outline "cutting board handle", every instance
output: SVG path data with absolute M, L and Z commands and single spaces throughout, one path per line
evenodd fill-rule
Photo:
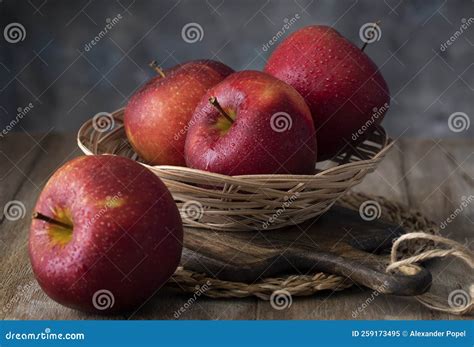
M 298 259 L 299 265 L 303 268 L 316 268 L 320 271 L 331 273 L 336 273 L 346 277 L 356 283 L 360 284 L 384 294 L 388 294 L 406 296 L 420 295 L 427 291 L 430 287 L 432 280 L 431 273 L 426 269 L 422 267 L 412 267 L 404 273 L 400 272 L 385 272 L 388 265 L 387 256 L 382 256 L 365 252 L 350 246 L 346 244 L 346 247 L 338 247 L 337 252 L 319 252 L 317 253 L 309 251 L 305 252 L 297 252 L 290 250 L 288 255 L 294 259 Z

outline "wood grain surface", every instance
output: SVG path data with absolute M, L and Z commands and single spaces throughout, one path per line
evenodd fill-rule
M 76 147 L 74 135 L 43 134 L 38 136 L 23 133 L 8 135 L 0 140 L 0 205 L 2 209 L 9 201 L 18 200 L 26 206 L 26 215 L 17 221 L 11 221 L 2 216 L 0 220 L 0 319 L 174 319 L 174 314 L 193 296 L 164 288 L 135 312 L 124 315 L 108 317 L 86 314 L 63 307 L 49 299 L 37 285 L 30 268 L 27 250 L 27 238 L 30 220 L 29 215 L 44 184 L 54 170 L 68 160 L 81 154 Z M 444 222 L 459 206 L 463 197 L 474 195 L 474 141 L 456 140 L 402 140 L 397 142 L 387 158 L 374 173 L 370 174 L 356 190 L 379 195 L 405 203 L 411 207 L 417 208 L 438 223 Z M 372 290 L 356 286 L 341 292 L 326 292 L 309 297 L 294 298 L 291 306 L 284 310 L 274 310 L 268 302 L 252 298 L 242 299 L 211 299 L 200 296 L 178 319 L 439 319 L 472 319 L 472 317 L 458 317 L 429 310 L 412 298 L 395 296 L 375 295 Z M 433 289 L 443 295 L 468 283 L 474 282 L 474 275 L 453 259 L 432 262 L 428 265 L 433 273 Z M 469 206 L 442 231 L 443 236 L 448 236 L 471 247 L 474 240 L 474 206 Z M 354 314 L 360 307 L 365 307 L 361 312 Z

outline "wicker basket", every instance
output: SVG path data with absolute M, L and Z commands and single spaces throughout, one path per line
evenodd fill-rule
M 171 192 L 181 212 L 184 225 L 222 231 L 235 230 L 269 230 L 303 222 L 325 212 L 344 194 L 363 179 L 366 174 L 372 172 L 383 158 L 393 143 L 387 136 L 383 128 L 378 127 L 367 140 L 349 153 L 344 153 L 329 161 L 318 163 L 315 175 L 255 175 L 227 176 L 184 167 L 172 166 L 152 166 L 141 163 L 162 179 Z M 77 136 L 78 145 L 86 155 L 101 154 L 113 154 L 127 157 L 136 160 L 141 160 L 131 147 L 126 137 L 123 125 L 123 108 L 111 113 L 101 112 L 81 126 Z

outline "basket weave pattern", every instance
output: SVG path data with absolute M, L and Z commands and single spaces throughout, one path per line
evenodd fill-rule
M 378 127 L 365 141 L 349 152 L 339 155 L 331 161 L 318 163 L 315 175 L 255 175 L 227 176 L 184 167 L 172 166 L 151 166 L 141 162 L 146 167 L 160 177 L 170 190 L 181 212 L 185 226 L 213 229 L 221 231 L 232 230 L 267 230 L 280 228 L 287 225 L 298 224 L 326 212 L 333 204 L 351 188 L 361 182 L 365 175 L 373 171 L 386 154 L 392 143 L 382 128 Z M 78 145 L 86 155 L 101 154 L 112 154 L 124 156 L 136 160 L 141 160 L 131 147 L 126 137 L 123 125 L 123 108 L 107 115 L 106 124 L 98 124 L 96 118 L 87 121 L 81 128 L 77 136 Z

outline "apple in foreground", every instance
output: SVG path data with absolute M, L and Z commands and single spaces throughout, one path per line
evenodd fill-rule
M 233 72 L 231 68 L 219 62 L 208 60 L 195 60 L 175 67 L 169 70 L 162 71 L 155 67 L 160 74 L 147 83 L 136 93 L 132 96 L 125 109 L 124 124 L 127 137 L 133 148 L 146 163 L 153 165 L 174 165 L 185 166 L 184 151 L 187 125 L 197 104 L 207 90 Z
M 69 307 L 82 310 L 109 313 L 134 309 L 144 303 L 167 281 L 177 268 L 181 257 L 183 234 L 182 224 L 179 212 L 168 189 L 152 172 L 132 160 L 111 155 L 79 157 L 67 163 L 54 173 L 40 195 L 35 208 L 29 236 L 29 251 L 32 267 L 37 280 L 46 294 L 59 303 Z
M 353 145 L 362 140 L 372 131 L 374 126 L 381 122 L 389 106 L 390 98 L 388 87 L 383 77 L 374 63 L 365 53 L 333 29 L 326 26 L 309 26 L 299 30 L 291 35 L 277 47 L 268 60 L 264 70 L 268 73 L 280 79 L 293 86 L 305 99 L 311 110 L 316 127 L 316 131 L 318 142 L 318 160 L 327 160 L 343 150 L 348 143 Z M 361 128 L 366 129 L 362 136 L 359 132 Z
M 313 174 L 315 169 L 316 155 L 316 143 L 315 130 L 310 111 L 301 95 L 291 86 L 265 73 L 256 71 L 243 71 L 234 73 L 208 91 L 197 107 L 191 120 L 185 147 L 186 162 L 189 167 L 227 175 L 268 174 Z

